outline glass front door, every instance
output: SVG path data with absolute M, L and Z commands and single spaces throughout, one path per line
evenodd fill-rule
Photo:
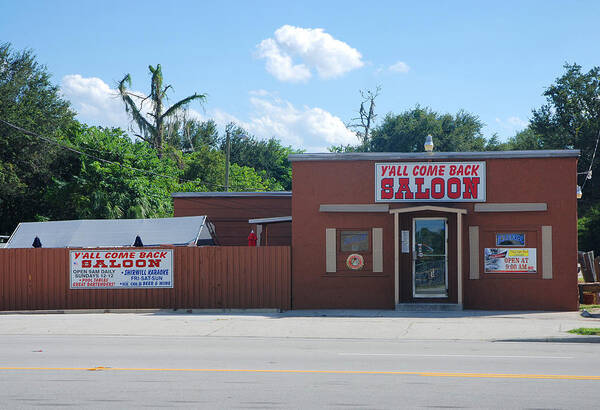
M 447 254 L 447 218 L 413 218 L 413 279 L 413 297 L 432 298 L 448 297 L 447 274 L 448 271 L 447 266 L 448 261 Z

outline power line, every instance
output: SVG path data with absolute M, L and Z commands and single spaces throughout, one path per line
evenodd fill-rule
M 599 141 L 600 141 L 600 130 L 599 130 L 594 150 L 590 164 L 589 168 L 586 174 L 586 177 L 582 185 L 582 191 L 585 186 L 588 180 L 591 179 L 591 174 L 597 150 Z
M 162 174 L 151 171 L 128 166 L 117 162 L 98 157 L 98 156 L 87 153 L 66 145 L 62 144 L 58 141 L 54 139 L 46 137 L 20 127 L 0 118 L 0 122 L 29 136 L 38 138 L 46 142 L 51 143 L 59 147 L 78 154 L 83 155 L 104 163 L 118 165 L 119 167 L 139 172 L 158 177 L 173 179 L 179 182 L 183 181 L 205 186 L 212 187 L 225 188 L 225 185 L 204 182 L 196 180 L 189 180 L 175 176 Z M 92 148 L 88 148 L 97 152 L 102 152 Z M 116 155 L 114 152 L 106 151 L 105 152 Z

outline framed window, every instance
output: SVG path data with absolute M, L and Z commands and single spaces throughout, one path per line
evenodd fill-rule
M 368 252 L 370 247 L 369 244 L 369 231 L 365 230 L 341 230 L 340 233 L 340 252 Z

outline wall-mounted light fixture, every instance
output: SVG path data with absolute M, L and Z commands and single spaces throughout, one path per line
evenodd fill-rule
M 588 171 L 582 172 L 578 172 L 577 175 L 586 175 L 585 182 L 584 180 L 583 186 L 585 186 L 585 184 L 587 181 L 592 179 L 592 170 L 590 166 L 590 168 Z M 577 188 L 576 193 L 577 199 L 581 199 L 583 195 L 582 188 L 581 186 L 577 185 Z
M 432 152 L 434 147 L 433 140 L 431 135 L 428 135 L 424 144 L 424 148 L 426 152 Z

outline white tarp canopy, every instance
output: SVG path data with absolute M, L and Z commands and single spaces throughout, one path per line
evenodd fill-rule
M 38 222 L 25 222 L 19 224 L 6 244 L 6 248 L 31 248 L 35 237 L 39 238 L 43 248 L 108 247 L 133 246 L 137 235 L 145 246 L 170 245 L 182 246 L 209 245 L 215 244 L 214 228 L 205 216 L 185 217 L 148 219 L 79 220 Z

